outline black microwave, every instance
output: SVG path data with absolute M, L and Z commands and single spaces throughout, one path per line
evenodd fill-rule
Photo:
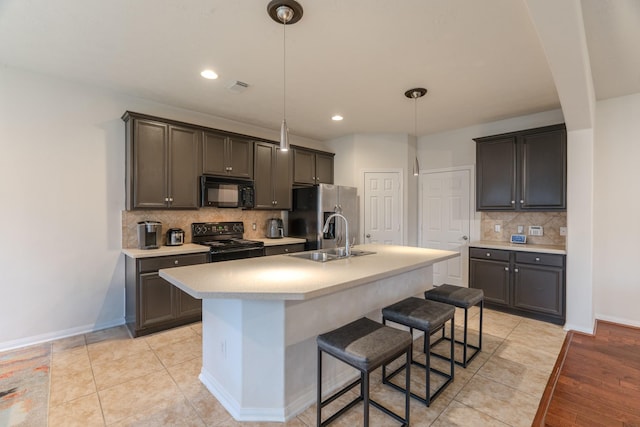
M 253 181 L 249 181 L 211 176 L 203 175 L 200 180 L 201 198 L 201 207 L 207 207 L 230 208 L 242 208 L 246 209 L 254 207 L 255 194 Z

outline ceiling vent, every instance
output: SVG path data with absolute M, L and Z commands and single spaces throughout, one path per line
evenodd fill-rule
M 237 93 L 241 93 L 245 91 L 249 86 L 250 85 L 246 83 L 241 81 L 235 80 L 230 83 L 227 87 L 231 92 Z

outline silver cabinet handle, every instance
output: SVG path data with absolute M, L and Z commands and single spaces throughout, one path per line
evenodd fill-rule
M 169 198 L 167 197 L 165 197 L 165 202 L 169 202 Z
M 524 204 L 524 200 L 520 200 L 520 204 Z
M 509 271 L 509 267 L 505 267 L 504 269 L 505 271 Z
M 518 273 L 519 271 L 518 267 L 517 269 L 516 267 L 514 270 L 515 273 Z
M 178 265 L 179 264 L 179 260 L 175 260 L 174 263 L 174 265 Z
M 535 260 L 536 262 L 540 262 L 540 258 L 538 257 L 536 257 Z
M 513 200 L 512 199 L 511 204 L 515 204 L 515 200 Z
M 486 256 L 489 257 L 491 256 L 491 253 L 486 253 Z

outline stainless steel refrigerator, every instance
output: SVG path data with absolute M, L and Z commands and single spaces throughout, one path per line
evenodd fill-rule
M 359 227 L 358 220 L 358 204 L 357 189 L 353 187 L 340 186 L 328 184 L 320 184 L 316 186 L 293 189 L 293 209 L 289 214 L 289 236 L 303 238 L 307 240 L 305 247 L 306 250 L 324 249 L 345 246 L 346 238 L 344 221 L 337 217 L 332 218 L 327 233 L 322 231 L 327 218 L 334 213 L 340 213 L 347 219 L 348 223 L 350 244 L 358 244 Z

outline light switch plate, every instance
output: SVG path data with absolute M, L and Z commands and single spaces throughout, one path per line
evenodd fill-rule
M 543 227 L 541 226 L 529 226 L 529 233 L 527 233 L 531 236 L 543 236 Z
M 560 236 L 566 236 L 567 234 L 567 227 L 560 227 L 559 232 Z

